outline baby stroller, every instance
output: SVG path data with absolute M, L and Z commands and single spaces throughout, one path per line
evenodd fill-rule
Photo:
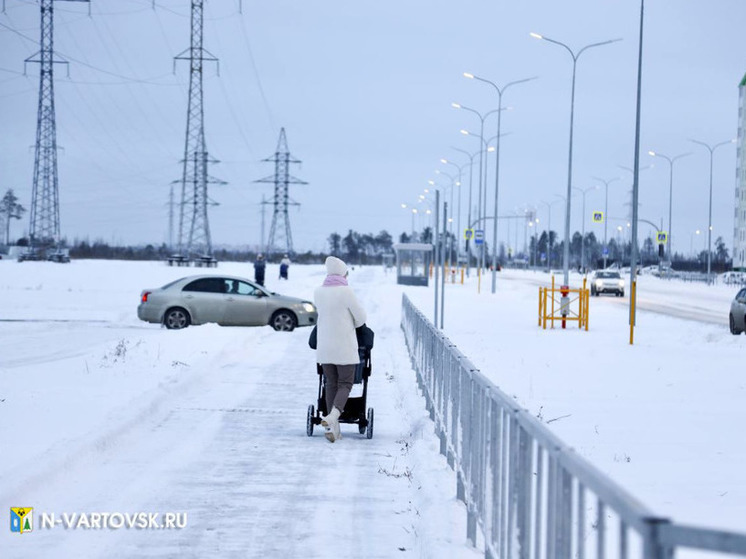
M 373 333 L 366 325 L 358 329 L 358 337 L 360 362 L 356 366 L 353 385 L 362 384 L 362 395 L 356 397 L 350 396 L 339 418 L 339 424 L 357 424 L 360 435 L 365 434 L 367 439 L 371 439 L 373 435 L 374 421 L 374 408 L 367 408 L 367 395 L 368 379 L 371 373 L 371 353 Z M 313 435 L 314 426 L 321 424 L 322 417 L 328 413 L 326 402 L 325 379 L 321 365 L 317 363 L 317 372 L 319 379 L 317 405 L 309 405 L 307 413 L 306 433 L 309 437 Z M 360 332 L 363 328 L 368 331 L 364 333 Z M 364 346 L 362 339 L 366 339 Z M 312 346 L 315 348 L 315 339 Z

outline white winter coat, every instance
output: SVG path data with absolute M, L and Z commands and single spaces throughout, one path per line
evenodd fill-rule
M 331 364 L 342 365 L 357 364 L 360 360 L 355 329 L 365 323 L 367 315 L 349 286 L 321 286 L 315 289 L 314 298 L 318 313 L 317 334 L 317 362 L 321 364 Z

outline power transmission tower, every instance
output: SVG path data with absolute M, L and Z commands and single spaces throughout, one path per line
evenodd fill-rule
M 260 202 L 261 210 L 261 224 L 260 235 L 259 250 L 261 251 L 265 245 L 265 213 L 266 206 L 273 203 L 267 200 L 266 199 L 264 193 L 262 196 L 262 201 Z
M 174 249 L 174 184 L 181 181 L 172 181 L 170 188 L 169 195 L 169 200 L 168 204 L 169 208 L 169 220 L 168 241 L 168 245 L 169 251 L 173 253 Z
M 300 206 L 300 204 L 289 198 L 288 193 L 289 184 L 298 184 L 302 185 L 309 184 L 289 175 L 289 164 L 302 162 L 292 158 L 289 152 L 284 128 L 282 127 L 276 151 L 273 157 L 262 160 L 275 163 L 275 175 L 254 181 L 260 183 L 275 183 L 273 207 L 274 206 L 272 221 L 265 251 L 269 256 L 274 252 L 294 253 L 288 211 L 288 205 Z
M 203 48 L 203 0 L 191 0 L 191 47 L 175 57 L 175 60 L 188 60 L 190 64 L 190 78 L 187 126 L 182 177 L 180 181 L 182 186 L 178 238 L 178 253 L 190 256 L 195 255 L 212 257 L 212 249 L 207 210 L 208 204 L 214 204 L 208 197 L 208 183 L 227 184 L 208 176 L 208 164 L 219 162 L 209 158 L 205 142 L 203 100 L 203 62 L 208 61 L 218 62 L 216 58 Z
M 40 49 L 37 53 L 25 60 L 25 63 L 32 62 L 40 64 L 40 76 L 35 153 L 30 219 L 29 238 L 31 246 L 44 248 L 60 242 L 60 225 L 56 130 L 53 68 L 56 63 L 68 63 L 65 61 L 55 60 L 53 45 L 54 18 L 53 9 L 54 0 L 40 0 L 41 16 Z M 90 0 L 62 0 L 88 2 Z

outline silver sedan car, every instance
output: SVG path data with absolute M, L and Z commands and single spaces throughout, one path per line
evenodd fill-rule
M 181 329 L 193 324 L 216 323 L 226 326 L 258 326 L 269 325 L 279 331 L 290 331 L 299 326 L 311 326 L 316 324 L 318 314 L 312 302 L 271 292 L 251 281 L 244 278 L 229 276 L 199 275 L 182 278 L 157 289 L 142 290 L 137 312 L 138 318 L 146 322 L 163 324 L 170 329 Z
M 735 335 L 740 335 L 746 328 L 746 288 L 743 288 L 738 291 L 731 304 L 729 316 L 729 324 L 730 332 Z

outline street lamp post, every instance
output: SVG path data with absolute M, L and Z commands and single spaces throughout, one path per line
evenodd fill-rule
M 450 181 L 450 199 L 449 203 L 453 208 L 453 191 L 456 186 L 460 186 L 460 181 L 454 176 L 440 170 L 436 169 L 434 173 L 447 177 Z M 448 161 L 444 159 L 440 159 L 441 162 L 448 163 Z M 449 230 L 452 234 L 452 227 L 449 227 Z
M 586 269 L 585 258 L 585 253 L 584 249 L 585 241 L 585 232 L 586 210 L 585 197 L 587 192 L 591 190 L 597 190 L 598 186 L 594 186 L 584 189 L 577 187 L 572 188 L 581 192 L 583 197 L 582 212 L 581 235 L 581 268 L 584 274 Z
M 460 234 L 461 228 L 460 218 L 461 216 L 461 197 L 462 175 L 462 168 L 464 167 L 457 164 L 444 158 L 441 158 L 441 163 L 453 165 L 458 171 L 458 179 L 455 183 L 459 190 L 458 193 L 458 206 L 456 220 L 456 228 L 457 230 L 456 237 Z M 458 268 L 460 262 L 460 242 L 456 238 L 456 263 Z M 453 212 L 453 200 L 451 197 L 451 202 L 452 214 Z
M 667 249 L 667 255 L 669 262 L 672 262 L 672 197 L 673 175 L 673 165 L 676 160 L 691 154 L 691 152 L 684 153 L 673 157 L 669 157 L 659 152 L 649 151 L 649 155 L 656 157 L 660 157 L 666 160 L 669 164 L 669 205 L 668 228 L 668 233 L 666 241 Z
M 484 190 L 484 195 L 480 184 L 477 217 L 474 223 L 481 223 L 487 220 L 486 211 L 486 207 L 483 207 L 482 202 L 483 196 L 486 200 L 486 187 Z M 480 140 L 482 149 L 481 152 L 487 153 L 492 151 L 496 148 L 489 146 L 489 141 L 480 136 Z M 482 243 L 478 258 L 478 267 L 480 270 L 483 268 L 485 259 L 484 243 Z M 476 137 L 476 135 L 464 129 L 460 130 L 463 135 Z M 485 155 L 484 162 L 485 170 L 485 183 L 486 181 L 486 160 L 487 156 Z M 480 168 L 482 165 L 481 156 L 480 154 Z M 480 174 L 480 182 L 481 184 L 481 172 Z
M 450 206 L 453 207 L 453 189 L 461 184 L 459 180 L 458 182 L 454 176 L 444 172 L 436 169 L 436 174 L 442 175 L 448 178 L 451 182 L 450 187 Z M 448 218 L 448 221 L 444 222 L 444 229 L 451 235 L 453 235 L 452 231 L 453 227 L 453 218 Z M 450 250 L 447 254 L 448 263 L 451 263 L 452 254 Z M 445 200 L 445 194 L 444 197 L 444 203 L 448 203 Z
M 528 227 L 532 229 L 533 231 L 534 242 L 532 268 L 535 272 L 536 265 L 536 261 L 538 238 L 538 227 L 539 219 L 538 217 L 528 222 Z
M 695 232 L 691 233 L 690 234 L 690 253 L 692 257 L 696 255 L 696 254 L 693 247 L 693 236 L 695 233 L 698 237 L 699 236 L 701 232 L 698 228 Z
M 510 82 L 501 87 L 491 81 L 481 77 L 465 72 L 463 75 L 468 78 L 477 80 L 489 84 L 494 87 L 498 95 L 498 120 L 497 125 L 496 148 L 495 181 L 495 191 L 494 212 L 492 257 L 493 265 L 492 274 L 491 291 L 494 295 L 496 289 L 497 259 L 497 241 L 498 219 L 499 170 L 500 154 L 501 121 L 502 107 L 502 98 L 503 94 L 509 87 L 535 79 L 535 77 L 527 78 Z M 486 200 L 486 191 L 485 193 L 485 202 Z
M 541 199 L 540 203 L 546 205 L 548 213 L 547 232 L 547 259 L 546 257 L 547 265 L 546 263 L 547 272 L 551 267 L 552 246 L 551 239 L 551 204 Z
M 412 222 L 411 226 L 412 230 L 412 242 L 414 242 L 415 230 L 415 216 L 417 213 L 417 209 L 415 208 L 411 208 Z M 405 203 L 401 203 L 401 208 L 404 209 L 409 209 L 409 206 Z
M 472 191 L 473 179 L 473 160 L 477 153 L 473 154 L 467 151 L 454 147 L 450 148 L 454 150 L 466 154 L 470 161 L 468 163 L 470 171 L 469 176 L 469 192 L 467 212 L 467 223 L 470 227 L 471 221 Z M 469 243 L 469 239 L 466 239 L 465 244 L 465 249 L 467 265 L 466 273 L 468 278 L 470 275 L 470 264 L 471 259 Z M 460 197 L 459 199 L 459 206 L 460 204 Z
M 435 238 L 434 232 L 437 228 L 437 225 L 433 223 L 437 221 L 438 217 L 437 210 L 435 206 L 435 200 L 425 195 L 430 193 L 430 189 L 425 189 L 425 194 L 418 195 L 418 204 L 426 203 L 427 208 L 423 210 L 421 209 L 417 211 L 419 216 L 425 215 L 430 217 L 428 226 L 431 230 L 430 235 L 431 240 Z M 420 242 L 427 243 L 427 239 L 424 234 L 424 227 L 420 235 Z
M 547 232 L 547 252 L 548 250 L 547 259 L 547 272 L 551 267 L 552 248 L 551 225 L 551 206 L 558 202 L 562 200 L 556 200 L 552 202 L 547 202 L 542 200 L 541 203 L 547 206 L 548 213 Z M 538 219 L 537 222 L 538 225 Z
M 494 109 L 487 112 L 483 115 L 478 111 L 455 102 L 451 104 L 454 108 L 466 110 L 475 114 L 480 120 L 480 136 L 479 185 L 479 189 L 478 218 L 481 220 L 484 216 L 482 213 L 482 196 L 483 174 L 484 159 L 482 155 L 485 148 L 484 133 L 484 123 L 486 118 L 491 114 L 499 112 L 499 109 Z M 484 255 L 484 249 L 482 247 L 481 255 L 480 269 L 483 265 Z
M 605 195 L 604 218 L 604 252 L 603 256 L 604 264 L 604 270 L 607 266 L 608 246 L 607 240 L 608 218 L 608 187 L 610 183 L 616 180 L 620 180 L 620 177 L 615 177 L 611 179 L 606 180 L 602 178 L 597 177 L 593 177 L 594 179 L 604 183 L 605 187 Z
M 712 146 L 700 141 L 692 139 L 691 141 L 706 148 L 709 152 L 710 159 L 709 168 L 709 201 L 708 220 L 707 271 L 708 282 L 710 281 L 711 267 L 711 245 L 712 223 L 712 203 L 713 181 L 713 159 L 714 151 L 719 147 L 733 143 L 737 140 L 733 139 L 727 141 L 721 142 Z
M 530 35 L 535 38 L 545 40 L 565 48 L 571 56 L 573 61 L 570 119 L 569 147 L 568 164 L 568 173 L 565 220 L 565 238 L 563 271 L 564 273 L 564 286 L 569 286 L 569 246 L 571 203 L 572 176 L 573 136 L 574 104 L 577 60 L 583 52 L 591 48 L 609 44 L 622 40 L 620 39 L 614 39 L 587 45 L 579 50 L 576 55 L 570 47 L 563 43 L 532 32 Z
M 534 220 L 533 224 L 535 228 L 534 233 L 535 240 L 534 243 L 534 271 L 536 268 L 536 256 L 538 241 L 538 233 L 539 219 L 537 216 Z

